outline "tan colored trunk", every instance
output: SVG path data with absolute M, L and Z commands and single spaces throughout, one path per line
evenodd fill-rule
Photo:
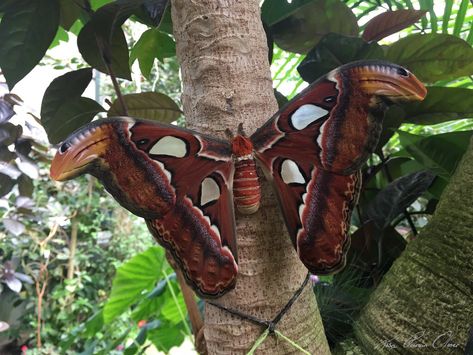
M 258 0 L 172 0 L 172 13 L 178 56 L 181 66 L 183 86 L 182 102 L 189 128 L 223 137 L 226 127 L 236 132 L 237 125 L 242 121 L 245 130 L 249 135 L 277 110 L 268 63 L 266 38 L 262 27 Z M 278 209 L 276 199 L 268 185 L 264 182 L 262 205 L 258 213 L 251 216 L 237 215 L 238 250 L 239 254 L 239 272 L 236 289 L 217 300 L 222 304 L 263 319 L 271 320 L 285 304 L 304 279 L 307 271 L 298 259 L 293 249 Z M 205 310 L 205 325 L 204 332 L 209 354 L 245 354 L 264 330 L 258 327 L 207 304 Z M 277 329 L 313 354 L 329 354 L 328 347 L 313 293 L 310 287 L 306 287 L 303 293 L 283 320 Z M 259 349 L 257 353 L 278 354 L 300 353 L 285 342 L 269 337 Z
M 432 220 L 415 241 L 411 242 L 401 257 L 397 260 L 374 293 L 357 323 L 355 334 L 358 342 L 364 349 L 367 354 L 463 354 L 467 338 L 467 333 L 473 322 L 473 162 L 473 140 L 468 150 L 443 194 Z

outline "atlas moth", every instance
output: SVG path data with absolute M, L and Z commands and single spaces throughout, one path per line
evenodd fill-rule
M 240 131 L 229 141 L 170 125 L 127 117 L 101 119 L 86 125 L 69 136 L 59 148 L 51 166 L 51 178 L 58 180 L 67 180 L 86 173 L 96 176 L 120 204 L 136 215 L 145 219 L 149 229 L 158 242 L 171 252 L 189 283 L 201 297 L 218 297 L 234 287 L 238 271 L 234 205 L 242 213 L 253 213 L 258 209 L 261 193 L 256 164 L 263 170 L 266 179 L 273 185 L 289 235 L 300 259 L 311 273 L 321 275 L 333 273 L 344 266 L 346 253 L 350 243 L 349 234 L 350 218 L 359 194 L 361 182 L 360 169 L 377 145 L 384 113 L 389 103 L 424 99 L 427 90 L 414 75 L 398 65 L 376 61 L 362 61 L 343 65 L 314 82 L 289 102 L 248 138 Z

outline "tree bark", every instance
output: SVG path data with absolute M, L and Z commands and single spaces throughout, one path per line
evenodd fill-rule
M 356 324 L 355 335 L 359 343 L 368 354 L 463 354 L 468 331 L 473 321 L 473 196 L 473 141 L 442 196 L 431 222 L 422 230 L 417 239 L 410 243 L 402 255 L 394 264 L 374 293 Z
M 181 67 L 183 87 L 182 102 L 188 127 L 224 138 L 224 131 L 228 128 L 235 132 L 239 122 L 243 123 L 245 131 L 250 134 L 267 120 L 277 110 L 267 56 L 267 44 L 260 18 L 259 0 L 238 1 L 234 0 L 172 0 L 172 16 L 178 56 Z M 217 300 L 223 305 L 265 320 L 270 320 L 279 312 L 302 282 L 307 272 L 294 251 L 278 209 L 276 199 L 267 183 L 263 182 L 263 197 L 260 209 L 256 214 L 250 216 L 236 215 L 237 223 L 239 270 L 236 289 Z M 264 329 L 206 304 L 204 332 L 209 354 L 243 354 L 248 352 Z M 312 354 L 330 354 L 314 296 L 310 287 L 306 287 L 303 293 L 283 319 L 277 329 Z M 269 337 L 258 349 L 257 353 L 280 354 L 300 353 L 284 341 Z

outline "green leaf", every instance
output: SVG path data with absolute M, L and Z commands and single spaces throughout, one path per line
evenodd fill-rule
M 473 131 L 467 131 L 453 132 L 426 137 L 415 135 L 402 131 L 398 131 L 401 144 L 406 151 L 425 168 L 430 170 L 440 177 L 448 181 L 450 177 L 453 173 L 458 163 L 468 147 Z
M 445 80 L 473 74 L 473 48 L 465 41 L 457 37 L 445 34 L 413 34 L 402 39 L 396 42 L 388 48 L 386 57 L 388 60 L 408 68 L 422 81 L 427 82 L 434 82 L 440 80 Z
M 406 112 L 406 121 L 417 124 L 426 125 L 431 125 L 443 122 L 466 118 L 473 117 L 473 90 L 469 89 L 450 87 L 429 87 L 427 95 L 423 101 L 409 103 L 404 105 Z
M 15 6 L 8 7 L 0 22 L 0 66 L 8 84 L 10 90 L 37 65 L 42 58 L 56 34 L 59 23 L 59 3 L 55 0 L 37 0 L 33 1 L 25 0 L 16 2 Z
M 69 36 L 68 34 L 63 28 L 59 27 L 55 37 L 51 43 L 49 49 L 53 48 L 60 44 L 61 40 L 63 42 L 68 42 L 69 38 Z
M 68 100 L 61 104 L 51 120 L 43 120 L 42 123 L 47 133 L 50 143 L 55 144 L 59 143 L 62 141 L 71 133 L 82 126 L 90 122 L 97 113 L 106 111 L 103 107 L 94 100 L 84 97 L 75 97 Z
M 457 15 L 455 21 L 453 33 L 455 36 L 459 36 L 461 32 L 469 4 L 469 0 L 462 0 L 460 7 L 457 13 Z
M 41 118 L 43 123 L 53 118 L 56 112 L 63 102 L 73 97 L 79 97 L 86 89 L 92 79 L 92 68 L 85 68 L 70 72 L 58 77 L 51 82 L 44 94 L 41 106 Z
M 173 33 L 173 28 L 171 12 L 171 6 L 167 6 L 164 13 L 159 26 L 158 29 L 161 31 L 172 35 Z
M 28 176 L 24 174 L 21 174 L 17 181 L 19 191 L 21 196 L 33 197 L 34 188 L 34 184 L 32 179 Z
M 306 57 L 297 68 L 298 72 L 305 81 L 312 82 L 333 69 L 338 67 L 343 64 L 357 60 L 366 59 L 384 59 L 383 49 L 376 43 L 366 43 L 362 38 L 350 37 L 333 33 L 329 33 L 323 37 L 317 45 L 308 53 Z
M 144 319 L 148 319 L 152 315 L 157 315 L 164 303 L 167 298 L 163 297 L 155 297 L 151 299 L 146 298 L 142 300 L 130 316 L 136 322 Z M 170 295 L 169 296 L 170 299 Z
M 2 2 L 0 2 L 0 14 L 6 12 L 10 11 L 19 1 L 17 0 L 2 0 Z
M 182 293 L 180 293 L 176 296 L 176 300 L 172 297 L 168 297 L 161 311 L 162 316 L 172 324 L 176 324 L 182 321 L 186 321 L 183 319 L 183 315 L 185 316 L 187 311 L 184 299 Z M 178 287 L 172 286 L 176 289 Z
M 84 26 L 78 36 L 78 46 L 80 52 L 87 63 L 96 69 L 106 74 L 110 74 L 102 54 L 104 48 L 102 44 L 99 47 L 100 39 L 97 39 L 97 35 L 91 23 L 90 22 Z M 110 46 L 110 55 L 111 61 L 110 65 L 113 72 L 117 77 L 129 80 L 131 80 L 131 73 L 129 65 L 128 47 L 125 36 L 121 28 L 117 28 L 113 33 Z
M 362 38 L 367 41 L 378 41 L 382 39 L 416 23 L 421 17 L 425 15 L 426 11 L 406 9 L 403 10 L 389 11 L 379 14 L 367 22 L 366 26 L 363 33 Z
M 179 346 L 184 340 L 184 329 L 182 325 L 178 326 L 170 324 L 163 323 L 160 327 L 152 330 L 148 331 L 148 339 L 155 345 L 158 350 L 168 353 L 171 348 L 175 346 Z
M 375 198 L 371 200 L 365 212 L 370 220 L 374 222 L 377 227 L 381 230 L 385 228 L 400 214 L 425 192 L 432 183 L 435 177 L 435 175 L 429 171 L 420 171 L 404 176 L 393 181 L 377 194 Z
M 8 147 L 0 145 L 0 161 L 5 162 L 9 162 L 17 157 L 17 155 L 8 149 Z M 1 127 L 0 129 L 1 131 Z
M 103 328 L 103 310 L 100 310 L 91 316 L 84 324 L 84 335 L 88 337 L 92 337 Z
M 115 1 L 116 0 L 91 0 L 90 2 L 93 10 L 97 10 L 105 5 Z
M 161 275 L 161 269 L 163 265 L 164 255 L 163 249 L 158 247 L 151 247 L 146 251 L 137 255 L 117 269 L 117 273 L 113 281 L 111 294 L 107 302 L 104 307 L 103 315 L 105 324 L 109 323 L 116 317 L 128 309 L 128 307 L 140 299 L 143 291 L 152 289 L 154 285 Z
M 162 61 L 165 58 L 171 57 L 176 55 L 176 49 L 174 40 L 168 35 L 156 29 L 149 29 L 143 33 L 130 52 L 130 65 L 137 59 L 138 59 L 141 72 L 149 81 L 150 75 L 155 58 Z
M 44 95 L 41 108 L 41 122 L 46 131 L 50 142 L 54 144 L 60 142 L 76 129 L 92 120 L 96 113 L 105 111 L 105 109 L 93 100 L 86 98 L 80 97 L 89 84 L 92 78 L 92 68 L 85 68 L 67 73 L 53 80 L 47 89 Z
M 76 20 L 78 19 L 82 12 L 82 9 L 76 2 L 68 0 L 60 0 L 60 24 L 65 30 L 69 30 Z
M 449 23 L 450 18 L 452 13 L 453 4 L 453 0 L 446 0 L 445 3 L 444 12 L 443 10 L 442 27 L 442 33 L 448 33 Z
M 9 177 L 9 176 L 2 173 L 0 173 L 0 198 L 4 196 L 11 191 L 11 190 L 15 185 L 15 181 Z
M 358 33 L 358 27 L 356 17 L 343 1 L 339 0 L 316 0 L 297 8 L 290 16 L 274 24 L 269 28 L 276 44 L 283 49 L 292 52 L 301 53 L 305 53 L 315 46 L 323 36 L 329 33 L 336 33 L 355 37 Z M 276 6 L 273 1 L 271 6 Z
M 133 343 L 125 349 L 124 354 L 125 355 L 130 355 L 137 354 L 139 350 L 139 348 L 143 345 L 146 340 L 148 336 L 148 332 L 153 329 L 160 328 L 161 326 L 161 321 L 159 320 L 155 320 L 149 323 L 148 323 L 142 327 L 133 341 Z
M 110 74 L 106 64 L 109 64 L 114 74 L 118 77 L 131 80 L 131 74 L 129 66 L 128 44 L 121 26 L 124 22 L 132 13 L 137 4 L 122 4 L 113 2 L 102 7 L 94 13 L 90 21 L 84 26 L 79 34 L 77 42 L 79 50 L 86 62 L 98 70 L 107 74 Z
M 405 112 L 403 106 L 397 105 L 393 105 L 388 108 L 383 121 L 382 130 L 375 152 L 379 152 L 383 147 L 391 138 L 396 132 L 403 122 L 405 118 Z
M 313 0 L 295 0 L 290 3 L 285 0 L 265 0 L 261 8 L 261 15 L 263 22 L 270 26 L 290 16 L 294 13 L 300 8 L 315 1 Z
M 148 92 L 142 93 L 124 95 L 124 99 L 128 109 L 129 116 L 133 117 L 149 119 L 167 123 L 170 123 L 176 120 L 182 112 L 174 101 L 169 97 L 163 94 L 154 92 Z M 120 103 L 117 99 L 112 104 L 108 112 L 109 117 L 122 115 Z
M 0 124 L 0 145 L 7 147 L 8 146 L 12 144 L 21 136 L 23 131 L 22 126 L 18 125 L 15 125 L 9 122 L 5 122 L 5 123 Z
M 134 13 L 137 17 L 139 21 L 149 26 L 156 27 L 160 25 L 163 19 L 165 11 L 168 7 L 168 0 L 141 0 L 142 4 Z

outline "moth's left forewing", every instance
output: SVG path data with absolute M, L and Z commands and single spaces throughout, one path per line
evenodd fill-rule
M 233 164 L 229 143 L 191 131 L 162 125 L 153 125 L 139 121 L 130 129 L 132 142 L 148 156 L 149 160 L 158 164 L 166 173 L 169 183 L 175 190 L 176 204 L 164 217 L 147 220 L 148 227 L 158 241 L 170 250 L 187 280 L 198 294 L 204 297 L 217 297 L 234 287 L 238 269 L 235 224 L 232 195 L 233 175 Z

